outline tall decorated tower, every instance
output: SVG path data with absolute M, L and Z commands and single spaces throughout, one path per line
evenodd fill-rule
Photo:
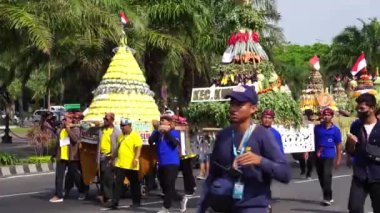
M 115 123 L 119 123 L 121 118 L 126 118 L 132 121 L 133 125 L 133 128 L 142 134 L 145 143 L 148 135 L 152 130 L 151 121 L 159 119 L 160 114 L 158 107 L 153 98 L 154 94 L 146 83 L 144 75 L 132 53 L 132 50 L 126 46 L 125 42 L 121 42 L 121 45 L 117 48 L 115 48 L 116 53 L 113 58 L 109 66 L 98 87 L 93 91 L 94 97 L 89 107 L 84 119 L 85 122 L 101 122 L 106 112 L 113 112 L 115 115 Z

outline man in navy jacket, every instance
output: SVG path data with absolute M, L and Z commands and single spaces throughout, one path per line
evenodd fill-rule
M 378 150 L 380 146 L 379 137 L 380 139 L 380 123 L 375 114 L 376 108 L 376 99 L 374 95 L 366 93 L 361 95 L 356 99 L 357 105 L 356 109 L 359 119 L 352 123 L 348 136 L 346 145 L 347 153 L 351 155 L 353 159 L 353 175 L 350 192 L 348 207 L 350 213 L 364 213 L 364 204 L 368 194 L 370 195 L 373 211 L 375 213 L 380 212 L 380 161 L 378 158 L 379 153 L 371 153 L 369 152 Z
M 232 125 L 222 130 L 217 136 L 213 152 L 211 156 L 211 161 L 210 172 L 205 184 L 204 193 L 199 204 L 198 212 L 202 213 L 206 211 L 210 206 L 215 204 L 210 203 L 210 187 L 215 180 L 226 175 L 227 172 L 216 164 L 226 167 L 232 167 L 241 171 L 242 175 L 239 179 L 235 179 L 234 194 L 238 191 L 242 192 L 240 198 L 234 199 L 230 212 L 245 213 L 251 212 L 260 213 L 268 212 L 271 199 L 270 185 L 272 178 L 287 184 L 290 180 L 290 169 L 284 154 L 282 154 L 279 146 L 270 130 L 260 125 L 253 125 L 252 116 L 257 110 L 258 96 L 253 87 L 245 86 L 237 86 L 227 97 L 231 98 L 229 113 Z M 239 187 L 236 186 L 239 182 Z

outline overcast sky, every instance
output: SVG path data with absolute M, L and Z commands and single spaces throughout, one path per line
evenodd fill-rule
M 300 0 L 277 0 L 277 6 L 281 16 L 281 20 L 279 24 L 283 29 L 287 41 L 298 44 L 312 44 L 317 42 L 326 43 L 331 43 L 334 36 L 340 33 L 346 26 L 353 25 L 361 26 L 361 25 L 357 18 L 368 20 L 368 18 L 377 17 L 380 21 L 380 0 Z

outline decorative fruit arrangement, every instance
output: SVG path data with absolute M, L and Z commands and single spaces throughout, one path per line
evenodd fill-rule
M 228 46 L 222 57 L 222 63 L 212 68 L 214 72 L 219 74 L 212 80 L 215 86 L 221 87 L 241 85 L 247 85 L 254 86 L 256 91 L 259 95 L 259 110 L 255 115 L 254 119 L 258 120 L 262 110 L 266 108 L 270 108 L 274 110 L 276 114 L 275 123 L 287 126 L 300 126 L 302 122 L 302 114 L 297 102 L 292 98 L 291 93 L 287 85 L 282 85 L 282 81 L 276 73 L 274 65 L 269 61 L 267 55 L 259 43 L 260 36 L 255 32 L 248 30 L 244 30 L 232 35 L 228 40 Z M 191 103 L 185 113 L 191 123 L 196 123 L 201 126 L 209 126 L 224 127 L 229 124 L 228 111 L 229 104 L 225 102 L 205 102 L 201 103 Z

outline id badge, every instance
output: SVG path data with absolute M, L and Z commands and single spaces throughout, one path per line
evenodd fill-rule
M 244 184 L 239 181 L 240 182 L 236 182 L 234 185 L 233 195 L 233 199 L 237 199 L 239 200 L 243 198 L 244 186 Z

